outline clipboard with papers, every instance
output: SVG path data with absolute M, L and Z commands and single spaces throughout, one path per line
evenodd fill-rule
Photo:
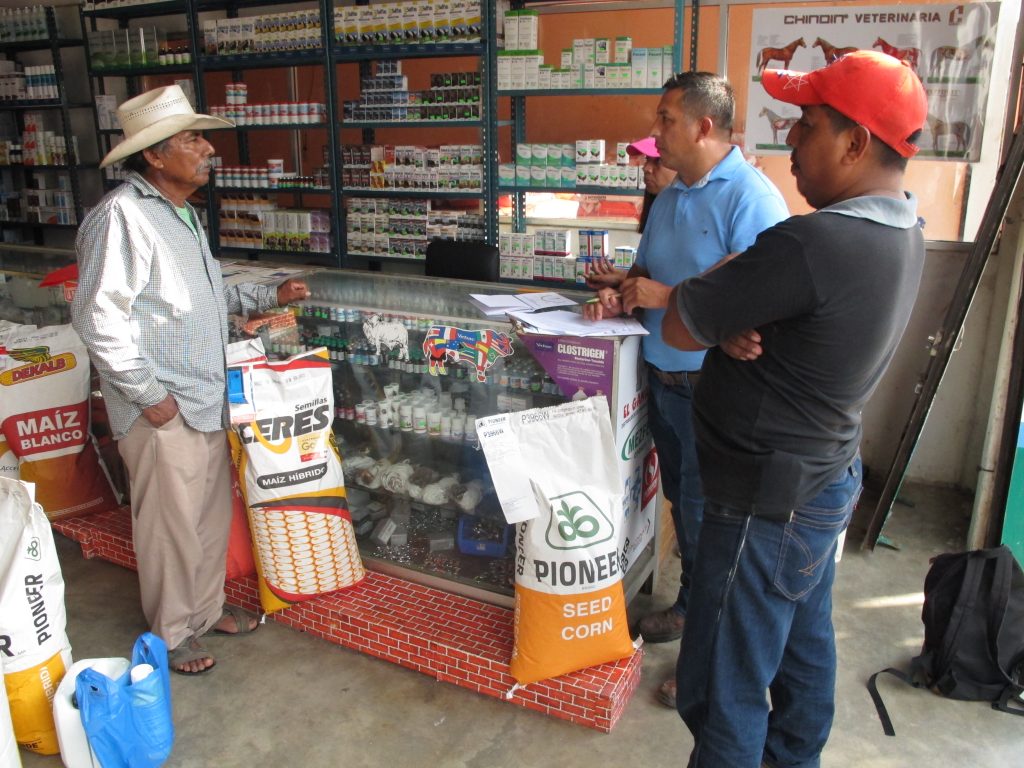
M 649 331 L 636 319 L 631 317 L 620 317 L 597 320 L 590 320 L 575 312 L 564 310 L 554 310 L 545 312 L 509 312 L 508 315 L 518 329 L 525 333 L 545 335 L 568 335 L 580 337 L 649 335 Z
M 530 312 L 565 306 L 576 306 L 577 302 L 556 292 L 545 291 L 514 294 L 469 294 L 469 301 L 488 317 L 501 317 L 513 311 Z

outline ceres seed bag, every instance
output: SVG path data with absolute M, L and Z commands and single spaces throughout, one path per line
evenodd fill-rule
M 290 604 L 356 584 L 365 576 L 348 508 L 341 461 L 332 435 L 334 407 L 331 368 L 324 348 L 279 362 L 258 361 L 233 364 L 229 352 L 229 381 L 232 368 L 244 378 L 246 403 L 232 403 L 233 414 L 251 409 L 252 419 L 232 425 L 231 443 L 248 509 L 260 584 L 261 604 L 268 613 Z
M 104 511 L 118 507 L 118 500 L 101 461 L 90 431 L 90 362 L 85 347 L 70 324 L 40 328 L 25 326 L 20 329 L 9 329 L 0 334 L 0 443 L 6 442 L 8 451 L 19 459 L 21 480 L 36 483 L 36 499 L 51 520 L 68 515 Z M 6 466 L 11 463 L 0 455 L 0 461 Z
M 551 407 L 493 416 L 477 420 L 477 430 L 507 522 L 516 524 L 515 642 L 509 671 L 520 685 L 630 656 L 634 650 L 627 624 L 621 569 L 622 493 L 607 402 L 602 396 Z

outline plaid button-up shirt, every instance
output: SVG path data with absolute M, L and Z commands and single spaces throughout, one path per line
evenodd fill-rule
M 194 233 L 176 212 L 173 204 L 142 176 L 132 172 L 121 186 L 105 196 L 83 221 L 76 240 L 79 280 L 72 308 L 72 324 L 88 348 L 99 375 L 114 438 L 123 437 L 144 408 L 157 404 L 171 393 L 186 423 L 198 431 L 213 432 L 226 426 L 225 349 L 228 340 L 227 315 L 262 311 L 278 304 L 274 287 L 245 285 L 224 289 L 220 270 L 193 209 L 188 206 L 199 233 Z

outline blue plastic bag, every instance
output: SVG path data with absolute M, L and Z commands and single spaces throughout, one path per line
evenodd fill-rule
M 158 768 L 170 757 L 174 736 L 168 663 L 166 644 L 157 636 L 147 631 L 136 640 L 132 654 L 132 667 L 145 663 L 150 664 L 155 670 L 142 680 L 131 683 L 130 670 L 116 680 L 90 668 L 82 670 L 76 681 L 76 695 L 84 729 L 91 747 L 104 768 Z

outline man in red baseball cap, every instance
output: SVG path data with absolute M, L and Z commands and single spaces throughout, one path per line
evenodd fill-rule
M 689 768 L 817 768 L 833 722 L 836 658 L 830 606 L 837 540 L 847 525 L 861 488 L 861 412 L 893 356 L 916 299 L 925 253 L 914 197 L 903 190 L 904 171 L 927 112 L 926 96 L 917 75 L 896 59 L 873 51 L 857 51 L 813 72 L 767 71 L 761 81 L 771 96 L 802 107 L 802 116 L 787 136 L 797 188 L 817 212 L 790 218 L 763 232 L 749 249 L 713 270 L 674 287 L 662 328 L 665 342 L 681 349 L 708 349 L 693 402 L 705 505 L 677 674 L 677 709 L 695 738 Z

